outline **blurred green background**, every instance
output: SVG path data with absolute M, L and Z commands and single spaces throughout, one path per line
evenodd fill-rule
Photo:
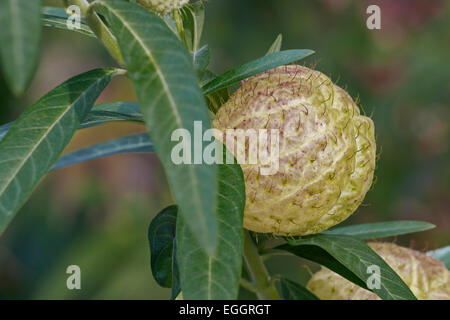
M 207 14 L 204 40 L 212 49 L 212 69 L 219 73 L 263 55 L 280 32 L 284 37 L 283 49 L 306 48 L 315 50 L 316 54 L 304 63 L 328 75 L 361 101 L 360 106 L 375 120 L 379 154 L 375 183 L 361 207 L 344 224 L 393 220 L 424 220 L 438 225 L 434 230 L 388 240 L 420 250 L 430 250 L 450 244 L 450 163 L 449 159 L 450 79 L 450 2 L 443 0 L 300 0 L 210 0 L 207 4 Z M 53 172 L 43 182 L 0 239 L 0 299 L 110 299 L 167 299 L 169 292 L 157 285 L 151 277 L 147 236 L 147 225 L 158 211 L 173 202 L 158 158 L 151 155 L 123 155 L 94 161 Z M 90 38 L 66 31 L 44 28 L 40 64 L 32 85 L 25 96 L 19 99 L 12 97 L 0 76 L 0 124 L 14 120 L 28 106 L 49 90 L 70 77 L 96 67 L 109 66 L 114 63 L 100 44 Z M 143 125 L 114 124 L 80 131 L 74 138 L 67 151 L 127 134 L 144 131 Z M 276 257 L 267 262 L 272 273 L 282 273 L 304 283 L 316 266 L 293 257 Z M 135 101 L 133 90 L 127 80 L 122 78 L 113 81 L 98 101 Z M 69 291 L 66 287 L 66 267 L 73 264 L 80 265 L 82 274 L 82 290 Z M 382 30 L 368 30 L 366 26 L 366 9 L 372 3 L 381 7 Z M 60 1 L 44 1 L 48 5 L 61 5 Z

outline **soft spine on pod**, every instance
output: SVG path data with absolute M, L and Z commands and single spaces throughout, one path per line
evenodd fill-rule
M 348 94 L 320 72 L 296 65 L 289 65 L 276 68 L 243 81 L 240 87 L 218 111 L 212 125 L 223 133 L 228 129 L 279 129 L 279 169 L 274 175 L 260 175 L 261 163 L 256 164 L 240 163 L 244 173 L 246 188 L 246 206 L 244 216 L 244 225 L 247 229 L 258 232 L 289 236 L 314 234 L 330 228 L 350 216 L 362 202 L 372 183 L 375 168 L 376 146 L 372 119 L 361 115 L 357 105 Z M 229 150 L 236 155 L 235 150 Z

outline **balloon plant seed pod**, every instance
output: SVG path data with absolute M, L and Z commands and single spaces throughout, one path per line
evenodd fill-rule
M 236 150 L 224 138 L 219 137 L 236 156 L 244 172 L 246 191 L 246 204 L 244 218 L 244 227 L 252 231 L 284 236 L 306 235 L 318 233 L 331 227 L 346 219 L 356 210 L 363 200 L 372 183 L 375 166 L 376 148 L 373 123 L 371 119 L 360 114 L 359 108 L 346 91 L 336 85 L 326 76 L 320 72 L 298 65 L 290 65 L 276 68 L 243 81 L 240 87 L 218 111 L 213 121 L 213 127 L 223 132 L 232 129 L 275 130 L 278 134 L 278 167 L 275 173 L 268 175 L 260 174 L 265 162 L 260 161 L 261 156 L 256 163 L 242 163 L 239 159 Z M 245 152 L 249 153 L 250 145 L 246 143 Z

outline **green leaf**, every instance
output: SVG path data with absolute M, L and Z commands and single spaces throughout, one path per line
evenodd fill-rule
M 177 26 L 173 18 L 173 16 L 166 14 L 162 17 L 163 20 L 166 24 L 169 29 L 174 33 L 177 38 L 181 40 L 180 37 L 177 27 Z
M 181 287 L 179 271 L 178 263 L 177 258 L 177 252 L 178 252 L 177 248 L 177 244 L 176 237 L 173 241 L 172 263 L 172 287 L 171 294 L 169 298 L 169 300 L 174 300 L 177 298 L 181 291 Z
M 100 125 L 110 122 L 119 121 L 126 121 L 143 122 L 143 116 L 137 103 L 127 102 L 114 102 L 110 103 L 99 104 L 93 107 L 81 124 L 79 129 L 82 129 Z M 0 126 L 0 142 L 2 139 L 14 122 L 11 122 Z
M 55 170 L 75 164 L 87 161 L 101 158 L 119 154 L 134 153 L 154 153 L 154 148 L 152 143 L 148 134 L 137 134 L 112 140 L 84 148 L 61 157 L 52 169 Z M 144 122 L 138 104 L 129 102 L 114 102 L 110 103 L 99 104 L 93 107 L 80 125 L 80 129 L 88 128 L 110 122 L 117 121 L 127 121 Z M 11 122 L 4 125 L 0 126 L 0 142 L 14 123 L 15 122 Z
M 426 254 L 428 255 L 435 258 L 439 260 L 450 270 L 450 246 L 448 246 L 436 250 L 430 251 Z
M 8 223 L 30 195 L 41 179 L 56 162 L 60 154 L 65 148 L 99 95 L 110 81 L 113 76 L 121 72 L 116 69 L 109 68 L 93 70 L 75 77 L 67 81 L 48 93 L 24 112 L 12 126 L 6 135 L 0 142 L 0 162 L 1 166 L 0 175 L 0 234 L 4 231 Z
M 200 76 L 199 83 L 201 87 L 202 87 L 208 83 L 218 77 L 217 76 L 215 73 L 208 69 L 209 70 L 205 70 Z M 225 88 L 226 90 L 228 89 L 226 88 Z
M 152 143 L 148 134 L 137 134 L 112 140 L 92 146 L 87 147 L 61 157 L 52 169 L 54 170 L 75 164 L 91 160 L 119 154 L 134 153 L 154 153 L 154 148 Z M 80 129 L 88 128 L 110 122 L 117 121 L 128 121 L 143 122 L 143 118 L 139 108 L 138 104 L 129 102 L 115 102 L 109 103 L 99 104 L 93 107 L 80 125 Z M 11 122 L 4 125 L 0 126 L 0 142 L 14 123 L 15 122 Z
M 154 148 L 149 136 L 147 133 L 142 133 L 116 139 L 84 148 L 61 157 L 52 169 L 55 170 L 75 164 L 92 160 L 120 154 L 137 153 L 154 153 Z
M 282 34 L 279 34 L 274 42 L 271 46 L 266 54 L 267 55 L 272 54 L 278 52 L 280 52 L 282 46 L 282 42 L 283 38 Z
M 227 101 L 228 101 L 230 95 L 229 90 L 228 88 L 224 88 L 209 94 L 207 96 L 206 94 L 208 108 L 211 112 L 216 113 L 221 106 Z M 200 81 L 200 85 L 202 86 L 217 77 L 217 75 L 213 73 L 213 72 L 209 70 L 205 70 L 201 75 Z
M 13 122 L 5 124 L 1 126 L 0 127 L 0 142 L 3 138 L 7 133 L 13 124 Z
M 214 250 L 217 239 L 216 195 L 218 186 L 216 165 L 196 164 L 185 164 L 175 165 L 171 157 L 172 150 L 179 142 L 170 139 L 176 129 L 186 129 L 193 137 L 194 129 L 194 122 L 198 121 L 202 126 L 201 134 L 211 127 L 206 105 L 197 81 L 190 54 L 174 34 L 160 18 L 151 12 L 137 5 L 119 0 L 100 0 L 93 3 L 94 8 L 99 11 L 107 20 L 112 32 L 116 37 L 130 77 L 138 97 L 139 104 L 144 114 L 144 119 L 154 142 L 156 151 L 163 165 L 180 212 L 193 232 L 201 247 L 211 254 Z M 199 155 L 202 150 L 197 145 L 192 153 Z
M 388 237 L 423 231 L 431 229 L 435 227 L 435 225 L 426 222 L 414 221 L 393 221 L 391 222 L 385 222 L 361 224 L 335 228 L 335 229 L 325 231 L 323 234 L 336 235 L 344 235 L 353 236 L 362 239 L 368 239 Z
M 95 37 L 95 35 L 87 24 L 82 20 L 80 22 L 80 28 L 70 29 L 67 26 L 67 21 L 69 18 L 69 16 L 64 9 L 60 8 L 50 7 L 44 7 L 42 10 L 41 20 L 43 25 L 47 27 L 52 27 L 60 29 L 78 32 L 91 37 Z
M 308 245 L 296 246 L 293 248 L 289 248 L 287 244 L 285 247 L 282 246 L 275 249 L 281 249 L 292 253 L 300 257 L 304 258 L 317 263 L 321 265 L 325 266 L 329 269 L 339 274 L 350 281 L 360 286 L 365 288 L 366 286 L 365 282 L 363 281 L 356 275 L 344 265 L 334 258 L 334 256 L 330 254 L 325 250 L 318 246 L 310 246 Z
M 319 300 L 315 295 L 299 284 L 286 278 L 282 277 L 277 277 L 274 282 L 277 290 L 283 300 Z
M 219 76 L 205 85 L 202 88 L 205 95 L 229 86 L 240 81 L 248 78 L 252 76 L 279 66 L 295 62 L 312 55 L 315 52 L 311 50 L 288 50 L 270 54 L 231 70 Z
M 95 126 L 110 122 L 123 121 L 144 122 L 142 113 L 137 103 L 129 102 L 113 102 L 111 103 L 107 103 L 95 105 L 83 121 L 80 127 L 81 129 Z
M 151 261 L 151 267 L 153 276 L 157 282 L 159 284 L 164 287 L 172 287 L 170 298 L 170 300 L 175 300 L 181 290 L 179 278 L 179 274 L 177 260 L 176 227 L 177 214 L 178 210 L 177 205 L 172 205 L 162 210 L 152 221 L 149 228 L 148 237 L 150 245 Z
M 191 230 L 186 227 L 185 218 L 179 216 L 177 223 L 178 264 L 180 273 L 181 286 L 184 299 L 237 299 L 242 268 L 243 240 L 243 212 L 245 204 L 245 188 L 242 170 L 238 164 L 219 165 L 219 190 L 217 194 L 218 202 L 218 241 L 213 254 L 209 254 L 200 248 Z
M 367 244 L 358 238 L 340 235 L 331 235 L 320 234 L 312 236 L 308 236 L 304 238 L 296 240 L 288 241 L 289 244 L 279 246 L 277 249 L 285 250 L 299 256 L 321 264 L 360 286 L 367 289 L 366 283 L 372 274 L 368 272 L 370 266 L 374 265 L 380 267 L 380 289 L 369 289 L 381 298 L 385 300 L 414 300 L 416 299 L 410 289 L 379 255 L 374 252 Z
M 0 31 L 0 61 L 4 76 L 6 81 L 14 95 L 19 96 L 27 89 L 33 77 L 37 64 L 39 56 L 41 35 L 41 24 L 40 20 L 41 0 L 0 0 L 0 22 L 1 26 Z
M 206 45 L 197 51 L 195 52 L 190 53 L 192 54 L 194 66 L 197 72 L 201 73 L 207 69 L 210 63 L 210 52 L 209 47 Z
M 205 15 L 205 8 L 203 3 L 200 1 L 198 2 L 192 3 L 182 9 L 182 13 L 184 29 L 186 38 L 186 42 L 188 43 L 188 49 L 194 52 L 198 51 L 200 47 L 200 43 L 204 25 Z
M 157 214 L 157 215 L 152 221 L 149 227 L 148 236 L 150 246 L 151 262 L 151 269 L 154 278 L 158 284 L 164 287 L 172 288 L 172 260 L 174 248 L 173 244 L 175 239 L 177 215 L 178 208 L 174 205 L 167 207 Z

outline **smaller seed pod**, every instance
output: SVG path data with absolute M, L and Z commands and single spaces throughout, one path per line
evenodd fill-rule
M 141 5 L 155 12 L 160 13 L 167 13 L 174 10 L 180 9 L 190 1 L 188 0 L 138 0 Z
M 402 279 L 406 283 L 417 298 L 421 300 L 450 300 L 450 271 L 438 260 L 418 251 L 388 243 L 369 243 L 369 246 L 383 258 L 388 264 Z M 322 300 L 379 300 L 380 298 L 373 293 L 354 284 L 337 274 L 326 268 L 322 268 L 319 272 L 315 273 L 308 283 L 307 288 Z

